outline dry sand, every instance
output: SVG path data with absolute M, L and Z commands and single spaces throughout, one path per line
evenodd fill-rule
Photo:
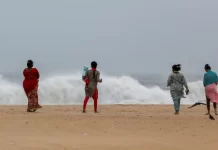
M 89 104 L 86 114 L 81 113 L 81 106 L 43 106 L 43 108 L 34 113 L 29 113 L 25 112 L 27 106 L 0 106 L 0 116 L 1 120 L 0 125 L 0 150 L 195 150 L 218 149 L 218 116 L 215 121 L 209 120 L 207 116 L 204 115 L 206 111 L 205 106 L 197 106 L 191 109 L 187 109 L 187 106 L 182 106 L 180 115 L 178 116 L 173 115 L 173 110 L 172 106 L 139 105 L 131 106 L 120 105 L 108 106 L 99 106 L 100 114 L 93 114 L 93 106 Z

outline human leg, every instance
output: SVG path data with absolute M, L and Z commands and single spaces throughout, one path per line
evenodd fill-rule
M 179 114 L 180 108 L 180 99 L 173 99 L 174 104 L 175 114 Z
M 215 103 L 218 103 L 218 93 L 216 84 L 209 84 L 211 85 L 207 85 L 205 88 L 205 92 L 207 99 L 207 107 L 208 113 L 206 114 L 210 114 L 210 102 L 214 103 L 213 104 L 213 105 L 215 112 L 216 116 L 217 114 L 217 104 Z
M 97 112 L 98 99 L 98 89 L 95 89 L 93 96 L 94 104 L 94 112 L 97 113 L 98 111 Z
M 210 113 L 210 100 L 207 96 L 206 99 L 207 107 L 207 111 L 209 111 L 204 115 L 209 115 Z
M 34 105 L 34 109 L 36 110 L 40 108 L 43 108 L 41 107 L 43 106 L 39 105 L 38 100 L 38 85 L 34 88 L 33 92 L 33 96 L 31 97 L 33 97 Z
M 84 100 L 83 107 L 83 112 L 85 113 L 86 112 L 86 108 L 89 98 L 89 96 L 86 96 Z
M 34 108 L 33 105 L 33 101 L 30 94 L 27 95 L 28 101 L 27 112 L 33 112 L 34 111 L 33 108 Z
M 178 102 L 178 109 L 180 112 L 180 109 L 181 99 L 179 99 Z
M 215 102 L 213 102 L 214 112 L 215 110 L 215 115 L 218 115 L 217 110 L 217 103 Z
M 39 104 L 38 99 L 38 85 L 36 88 L 36 92 L 35 90 L 36 94 L 35 98 L 36 96 L 36 109 L 42 108 L 43 107 Z
M 36 95 L 37 97 L 36 93 L 37 94 L 35 90 L 35 89 L 31 91 L 27 94 L 28 101 L 28 105 L 27 112 L 32 112 L 36 111 L 37 98 Z
M 97 113 L 98 112 L 97 109 L 97 99 L 94 99 L 94 112 Z

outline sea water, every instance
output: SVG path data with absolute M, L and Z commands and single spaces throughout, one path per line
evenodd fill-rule
M 142 74 L 133 76 L 127 75 L 113 76 L 102 73 L 100 74 L 103 79 L 103 83 L 98 85 L 99 93 L 99 104 L 172 104 L 172 101 L 169 90 L 166 86 L 167 77 L 151 76 Z M 60 74 L 46 75 L 48 76 L 41 75 L 39 86 L 39 98 L 40 104 L 53 105 L 75 105 L 83 103 L 84 95 L 84 83 L 81 79 L 81 71 L 65 74 Z M 21 75 L 4 75 L 0 76 L 0 104 L 9 105 L 20 105 L 27 104 L 27 99 L 22 87 L 22 82 L 23 78 L 21 73 Z M 196 102 L 201 101 L 205 99 L 204 89 L 201 79 L 196 77 L 194 81 L 188 82 L 190 93 L 184 100 L 183 98 L 181 104 L 192 104 Z

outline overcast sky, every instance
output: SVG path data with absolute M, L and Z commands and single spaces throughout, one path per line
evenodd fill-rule
M 35 65 L 39 70 L 48 71 L 72 71 L 77 69 L 81 70 L 84 64 L 89 64 L 91 60 L 96 60 L 99 64 L 99 69 L 107 72 L 122 73 L 153 73 L 168 74 L 174 62 L 183 64 L 183 72 L 190 73 L 203 73 L 203 68 L 206 63 L 210 63 L 214 70 L 218 71 L 218 0 L 0 0 L 0 68 L 1 72 L 15 72 L 22 71 L 26 64 L 27 59 L 31 58 L 35 61 Z

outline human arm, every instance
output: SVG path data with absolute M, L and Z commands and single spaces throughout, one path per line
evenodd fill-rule
M 182 83 L 185 88 L 187 89 L 185 91 L 186 93 L 187 96 L 189 94 L 189 90 L 187 82 L 183 74 L 182 75 Z
M 35 68 L 36 74 L 36 78 L 39 79 L 40 77 L 39 71 Z
M 97 75 L 97 82 L 100 82 L 101 84 L 102 80 L 101 78 L 100 80 L 100 72 L 98 70 Z
M 182 77 L 182 82 L 183 86 L 185 86 L 186 89 L 185 92 L 187 96 L 189 94 L 189 90 L 187 82 L 183 74 Z
M 204 88 L 206 84 L 206 78 L 204 73 L 203 82 Z
M 182 76 L 182 84 L 185 86 L 186 90 L 189 90 L 187 82 L 183 74 Z
M 167 87 L 171 85 L 172 81 L 172 76 L 170 74 L 167 81 Z
M 215 74 L 216 76 L 216 81 L 215 83 L 217 86 L 218 82 L 218 78 L 217 74 Z
M 83 82 L 84 81 L 88 86 L 89 81 L 88 78 L 88 73 L 86 71 L 84 78 Z
M 23 75 L 25 78 L 25 68 L 23 71 Z

